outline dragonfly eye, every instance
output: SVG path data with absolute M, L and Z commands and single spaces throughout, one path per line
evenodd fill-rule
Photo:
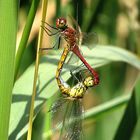
M 66 19 L 64 18 L 58 18 L 56 21 L 56 27 L 60 29 L 65 29 L 66 27 Z

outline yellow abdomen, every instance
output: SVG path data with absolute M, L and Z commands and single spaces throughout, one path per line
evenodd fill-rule
M 82 98 L 86 91 L 86 88 L 82 82 L 79 83 L 72 88 L 70 89 L 69 93 L 68 93 L 70 97 L 75 98 Z

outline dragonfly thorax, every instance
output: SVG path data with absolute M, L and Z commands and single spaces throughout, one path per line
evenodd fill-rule
M 76 31 L 72 28 L 68 27 L 63 31 L 61 32 L 65 39 L 69 45 L 71 47 L 72 47 L 76 44 L 77 40 L 77 38 Z

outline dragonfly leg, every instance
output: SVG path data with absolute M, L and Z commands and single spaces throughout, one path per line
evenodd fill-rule
M 51 50 L 54 49 L 56 46 L 57 45 L 57 49 L 59 49 L 60 45 L 61 36 L 59 36 L 55 44 L 53 45 L 53 47 L 50 48 L 40 48 L 40 51 L 44 51 L 44 50 Z M 58 45 L 57 44 L 58 44 Z
M 81 64 L 77 67 L 76 68 L 71 70 L 74 74 L 75 73 L 79 72 L 82 68 L 83 67 L 85 66 L 83 63 Z
M 47 35 L 52 36 L 57 34 L 58 32 L 59 34 L 59 29 L 57 32 L 51 33 L 53 32 L 46 27 L 41 25 L 41 26 L 43 29 L 47 34 Z
M 76 75 L 74 74 L 72 70 L 70 70 L 70 72 L 71 76 L 75 78 L 78 82 L 80 82 Z
M 44 21 L 40 21 L 43 23 L 47 25 L 53 29 L 59 30 L 58 29 L 58 28 L 52 26 L 46 22 Z
M 50 50 L 54 48 L 55 47 L 50 47 L 52 48 L 39 48 L 40 53 L 41 51 Z

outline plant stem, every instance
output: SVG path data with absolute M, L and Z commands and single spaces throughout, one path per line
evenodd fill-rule
M 31 101 L 30 111 L 29 120 L 29 124 L 28 131 L 27 140 L 31 140 L 32 132 L 32 128 L 34 109 L 34 104 L 36 93 L 36 86 L 38 74 L 38 70 L 39 66 L 40 55 L 39 48 L 41 48 L 42 44 L 43 33 L 43 29 L 41 28 L 40 27 L 39 34 L 37 49 L 36 60 L 35 67 L 34 78 L 33 87 L 33 91 Z M 45 21 L 46 14 L 47 8 L 47 2 L 48 2 L 47 0 L 43 0 L 42 5 L 42 19 L 40 20 Z

